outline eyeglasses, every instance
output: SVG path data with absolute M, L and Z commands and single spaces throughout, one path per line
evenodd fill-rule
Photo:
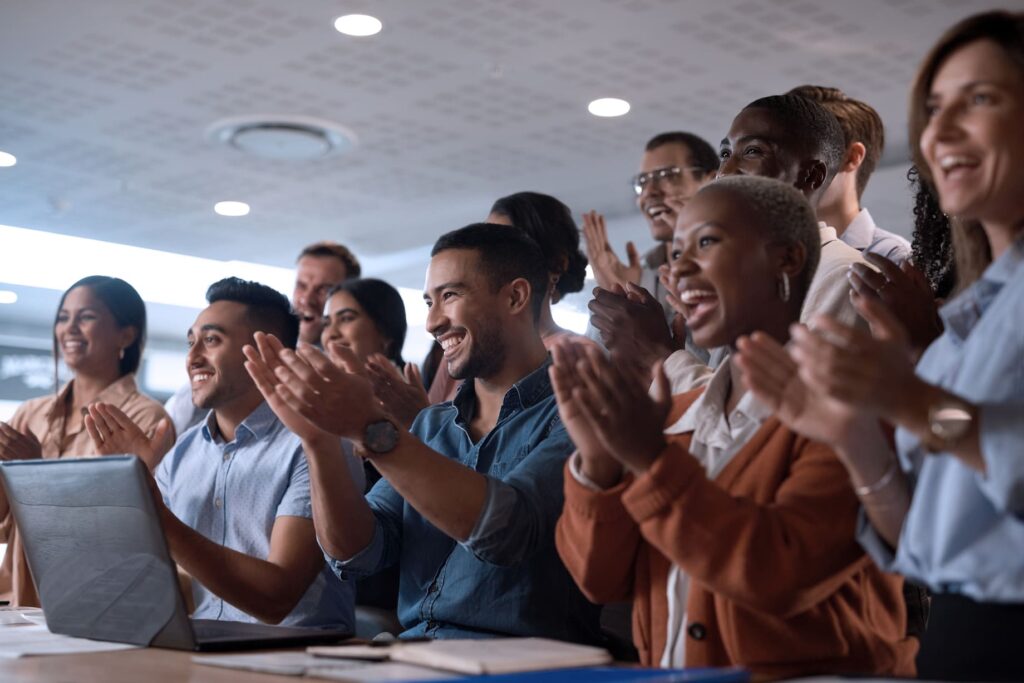
M 641 195 L 645 187 L 652 182 L 660 182 L 666 180 L 672 183 L 677 183 L 684 171 L 702 172 L 703 174 L 704 169 L 697 167 L 687 167 L 669 166 L 646 172 L 640 173 L 633 177 L 631 181 L 634 192 L 637 196 Z

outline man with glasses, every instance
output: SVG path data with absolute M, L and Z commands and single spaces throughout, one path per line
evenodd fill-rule
M 689 132 L 666 132 L 655 136 L 646 145 L 639 173 L 631 179 L 637 205 L 647 222 L 656 244 L 641 257 L 632 241 L 626 244 L 628 263 L 623 263 L 609 245 L 603 216 L 592 211 L 582 216 L 588 255 L 598 286 L 590 306 L 592 317 L 588 336 L 602 342 L 609 351 L 617 351 L 647 365 L 664 358 L 683 345 L 704 362 L 708 362 L 709 353 L 694 346 L 681 326 L 677 326 L 675 339 L 670 329 L 675 313 L 666 300 L 667 291 L 659 279 L 659 267 L 667 263 L 677 213 L 702 186 L 715 177 L 718 167 L 718 155 L 706 141 Z

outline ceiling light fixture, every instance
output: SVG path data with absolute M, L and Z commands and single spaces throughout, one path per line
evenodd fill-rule
M 357 14 L 351 14 L 338 17 L 334 22 L 334 26 L 337 31 L 348 36 L 359 37 L 365 37 L 375 35 L 381 31 L 383 26 L 381 21 L 375 17 L 369 15 Z
M 17 293 L 9 290 L 0 290 L 0 304 L 13 304 L 17 302 L 18 298 Z
M 238 201 L 223 201 L 215 203 L 214 210 L 218 215 L 229 217 L 238 217 L 247 215 L 250 211 L 250 206 L 246 203 Z
M 212 123 L 206 130 L 207 139 L 229 146 L 235 150 L 257 157 L 279 161 L 313 161 L 332 155 L 348 153 L 357 146 L 358 140 L 355 134 L 347 128 L 334 122 L 309 116 L 281 114 L 260 114 L 225 118 Z
M 11 167 L 17 164 L 17 159 L 14 155 L 7 152 L 0 151 L 0 167 Z
M 630 111 L 630 104 L 625 100 L 617 98 L 599 98 L 590 102 L 588 106 L 588 110 L 592 115 L 600 117 L 616 117 L 624 115 Z

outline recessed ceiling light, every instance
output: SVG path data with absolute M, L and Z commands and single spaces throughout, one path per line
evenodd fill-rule
M 11 167 L 16 165 L 17 161 L 16 157 L 12 154 L 6 152 L 0 151 L 0 167 Z
M 375 17 L 369 15 L 357 14 L 351 14 L 338 17 L 334 22 L 334 26 L 336 30 L 343 34 L 356 37 L 363 37 L 375 35 L 382 30 L 382 22 Z
M 221 216 L 237 217 L 247 215 L 250 211 L 250 207 L 247 203 L 236 201 L 222 201 L 215 204 L 214 211 Z
M 0 304 L 13 304 L 17 302 L 18 298 L 17 294 L 15 292 L 7 290 L 0 290 Z
M 592 115 L 600 117 L 616 117 L 624 115 L 630 111 L 630 105 L 627 101 L 617 98 L 599 98 L 590 102 L 588 106 L 588 110 Z

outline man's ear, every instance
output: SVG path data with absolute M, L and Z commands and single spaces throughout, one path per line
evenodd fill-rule
M 532 288 L 529 282 L 524 278 L 516 278 L 506 286 L 508 294 L 508 312 L 514 316 L 525 310 L 531 314 L 530 307 Z
M 860 142 L 854 142 L 847 148 L 842 166 L 840 172 L 855 172 L 863 162 L 866 155 L 866 148 L 864 144 Z
M 827 167 L 823 162 L 817 159 L 811 159 L 801 162 L 797 180 L 795 186 L 806 195 L 809 195 L 821 187 L 825 182 L 827 175 Z

